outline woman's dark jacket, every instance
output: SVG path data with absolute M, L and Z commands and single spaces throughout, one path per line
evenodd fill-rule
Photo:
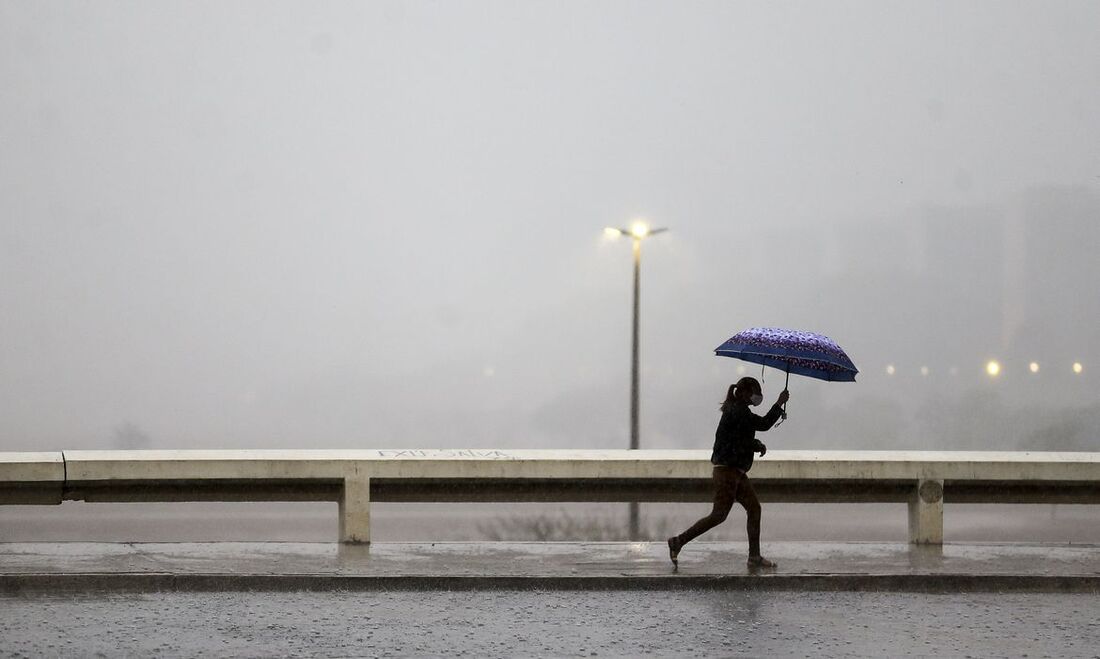
M 723 413 L 716 432 L 714 448 L 711 459 L 712 464 L 717 465 L 731 466 L 746 472 L 751 468 L 755 452 L 760 452 L 762 444 L 755 437 L 755 431 L 765 431 L 771 428 L 781 415 L 783 409 L 775 404 L 764 417 L 754 414 L 745 402 L 736 402 L 730 411 Z

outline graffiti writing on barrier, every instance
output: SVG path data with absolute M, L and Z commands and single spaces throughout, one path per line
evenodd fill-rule
M 499 450 L 471 450 L 467 449 L 443 450 L 421 450 L 412 449 L 408 450 L 378 450 L 379 457 L 396 458 L 406 457 L 413 458 L 453 458 L 508 459 L 511 455 Z

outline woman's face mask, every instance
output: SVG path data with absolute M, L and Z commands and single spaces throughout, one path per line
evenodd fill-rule
M 753 406 L 759 406 L 763 401 L 763 397 L 761 393 L 756 393 L 751 396 L 750 401 Z

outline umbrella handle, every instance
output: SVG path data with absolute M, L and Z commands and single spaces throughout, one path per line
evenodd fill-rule
M 790 370 L 790 365 L 788 361 L 786 372 L 785 386 L 784 391 L 788 390 Z M 787 418 L 786 407 L 788 403 L 784 402 L 783 407 L 782 417 L 784 420 Z

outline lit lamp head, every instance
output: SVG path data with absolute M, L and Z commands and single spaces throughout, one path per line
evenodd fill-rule
M 604 229 L 605 236 L 610 239 L 616 239 L 622 236 L 627 236 L 637 241 L 642 240 L 653 235 L 667 231 L 667 228 L 651 228 L 647 223 L 642 220 L 635 220 L 629 228 L 620 228 L 608 227 Z
M 999 362 L 995 360 L 990 360 L 986 365 L 986 371 L 989 376 L 994 377 L 998 376 L 1001 370 L 1001 366 Z

